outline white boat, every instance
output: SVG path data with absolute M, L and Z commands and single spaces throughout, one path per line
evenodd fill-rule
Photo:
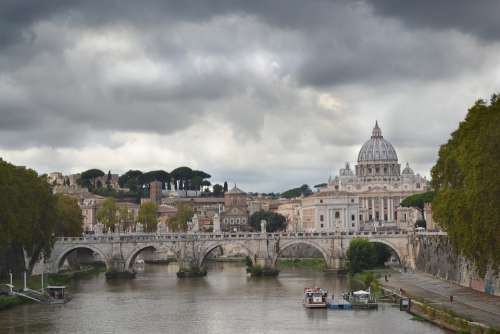
M 316 287 L 314 288 L 305 288 L 304 291 L 304 298 L 303 303 L 304 307 L 309 308 L 326 308 L 327 306 L 327 301 L 328 291 L 324 289 Z

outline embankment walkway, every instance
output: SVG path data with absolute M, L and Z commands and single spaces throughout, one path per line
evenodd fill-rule
M 500 327 L 500 297 L 490 295 L 446 281 L 440 280 L 430 275 L 423 273 L 415 273 L 391 273 L 387 283 L 383 278 L 380 280 L 383 286 L 395 290 L 404 289 L 404 294 L 421 300 L 423 299 L 431 305 L 444 307 L 452 311 L 466 319 L 492 326 Z M 453 303 L 450 303 L 450 295 L 453 295 Z

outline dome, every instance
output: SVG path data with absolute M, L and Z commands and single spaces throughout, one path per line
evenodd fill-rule
M 403 169 L 402 174 L 403 175 L 414 175 L 414 171 L 410 168 L 409 164 L 407 163 L 405 168 Z
M 377 121 L 373 130 L 371 138 L 364 144 L 359 152 L 358 157 L 358 163 L 363 162 L 397 162 L 398 160 L 396 152 L 392 144 L 383 138 L 382 134 Z

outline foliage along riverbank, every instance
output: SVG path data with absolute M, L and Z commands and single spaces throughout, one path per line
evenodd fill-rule
M 91 276 L 105 271 L 105 267 L 100 265 L 90 265 L 88 266 L 83 266 L 78 270 L 71 270 L 65 271 L 55 274 L 48 274 L 44 275 L 45 282 L 43 286 L 52 285 L 69 285 L 75 280 Z M 0 295 L 0 311 L 11 308 L 15 306 L 33 302 L 27 299 L 18 296 Z M 28 278 L 27 285 L 31 290 L 41 290 L 41 275 L 35 275 Z M 16 288 L 14 289 L 22 289 L 24 284 L 23 279 L 16 279 L 13 283 Z

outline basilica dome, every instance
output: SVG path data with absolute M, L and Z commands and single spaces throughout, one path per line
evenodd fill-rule
M 383 138 L 382 134 L 377 121 L 373 130 L 371 138 L 363 145 L 358 155 L 358 163 L 388 162 L 392 162 L 397 163 L 398 160 L 396 152 L 392 144 Z

